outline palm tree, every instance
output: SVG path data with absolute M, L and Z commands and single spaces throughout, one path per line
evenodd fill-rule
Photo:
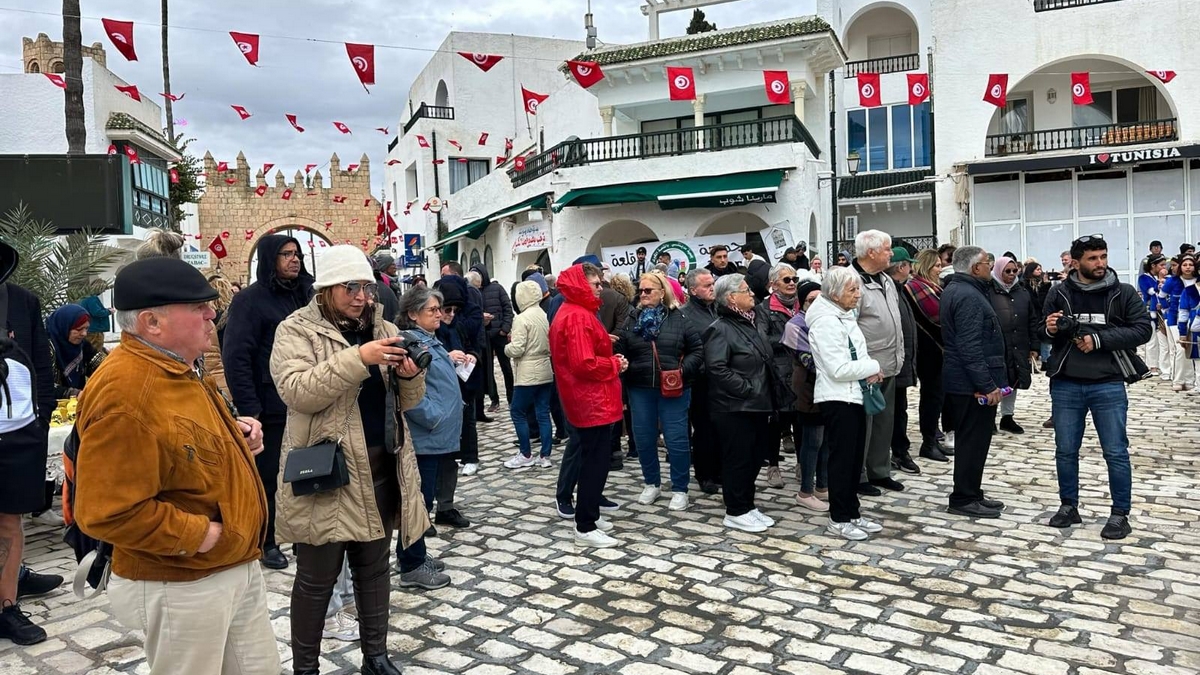
M 175 131 L 173 121 L 172 101 L 170 97 L 171 92 L 168 47 L 168 0 L 161 0 L 161 34 L 164 93 L 167 94 L 165 101 L 166 129 L 168 139 L 172 145 L 176 142 Z
M 82 42 L 80 22 L 80 0 L 62 0 L 64 77 L 66 82 L 65 99 L 65 129 L 69 155 L 81 155 L 85 153 L 86 141 L 85 113 L 83 99 L 82 60 Z

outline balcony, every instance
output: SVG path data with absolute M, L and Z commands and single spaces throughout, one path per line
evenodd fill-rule
M 1114 2 L 1120 0 L 1034 0 L 1033 4 L 1035 12 L 1039 12 L 1078 7 L 1082 6 Z
M 801 122 L 794 115 L 723 124 L 582 140 L 570 139 L 526 160 L 524 171 L 509 169 L 508 173 L 514 188 L 528 183 L 561 168 L 576 167 L 605 162 L 671 156 L 779 144 L 804 143 L 815 158 L 820 156 L 820 150 L 815 140 Z
M 1099 125 L 986 135 L 985 156 L 996 157 L 1064 150 L 1074 150 L 1101 147 L 1107 147 L 1178 140 L 1177 118 L 1132 123 Z
M 861 73 L 877 73 L 881 74 L 914 71 L 920 69 L 920 53 L 909 54 L 852 61 L 848 61 L 845 66 L 847 78 L 855 77 Z
M 404 126 L 403 133 L 407 133 L 420 119 L 451 120 L 455 120 L 455 115 L 454 108 L 449 106 L 435 106 L 422 103 L 412 117 Z

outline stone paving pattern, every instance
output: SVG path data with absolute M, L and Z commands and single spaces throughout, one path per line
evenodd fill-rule
M 694 503 L 684 514 L 667 511 L 665 497 L 650 507 L 634 503 L 642 481 L 635 461 L 610 477 L 608 494 L 624 503 L 612 519 L 623 548 L 582 551 L 572 543 L 572 527 L 552 511 L 555 468 L 510 471 L 500 465 L 513 451 L 514 435 L 504 407 L 493 424 L 481 426 L 482 466 L 479 475 L 461 479 L 459 503 L 474 526 L 430 540 L 432 551 L 446 562 L 454 585 L 432 593 L 394 589 L 389 644 L 395 661 L 410 675 L 459 672 L 474 675 L 601 673 L 644 675 L 715 672 L 722 675 L 859 673 L 918 675 L 941 673 L 1060 675 L 1180 675 L 1200 673 L 1200 510 L 1197 506 L 1200 428 L 1190 424 L 1200 399 L 1173 394 L 1157 379 L 1131 388 L 1130 436 L 1134 478 L 1134 534 L 1119 544 L 1102 541 L 1098 533 L 1108 512 L 1106 476 L 1093 426 L 1085 437 L 1082 473 L 1084 525 L 1062 533 L 1043 524 L 1057 505 L 1052 432 L 1039 428 L 1048 408 L 1044 380 L 1019 399 L 1017 419 L 1027 425 L 1025 436 L 1000 435 L 992 447 L 984 488 L 1009 506 L 998 521 L 968 521 L 943 512 L 953 466 L 921 460 L 923 476 L 905 477 L 906 491 L 865 500 L 865 513 L 883 520 L 885 531 L 857 544 L 825 535 L 824 520 L 794 508 L 794 459 L 785 460 L 786 489 L 768 489 L 760 476 L 759 507 L 780 523 L 761 536 L 723 529 L 720 497 L 692 493 Z M 48 642 L 25 649 L 0 640 L 0 675 L 47 673 L 146 673 L 139 638 L 111 618 L 104 597 L 82 602 L 63 589 L 23 605 L 50 634 Z M 26 560 L 39 571 L 73 572 L 73 558 L 52 526 L 32 525 Z M 286 671 L 290 665 L 288 605 L 293 569 L 266 573 L 274 625 Z M 356 673 L 361 660 L 357 644 L 325 641 L 322 673 Z

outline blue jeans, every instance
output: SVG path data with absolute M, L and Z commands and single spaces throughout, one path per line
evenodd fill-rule
M 553 391 L 553 384 L 547 383 L 539 385 L 521 385 L 514 387 L 510 400 L 510 416 L 517 434 L 521 454 L 528 458 L 531 454 L 529 411 L 533 409 L 540 434 L 541 450 L 541 457 L 550 457 L 553 436 L 550 410 L 550 402 Z
M 630 386 L 628 393 L 634 436 L 645 484 L 657 487 L 661 485 L 661 473 L 657 442 L 660 426 L 667 448 L 673 492 L 687 492 L 690 469 L 690 448 L 688 434 L 688 414 L 691 392 L 686 388 L 680 397 L 665 399 L 657 389 Z
M 810 495 L 814 492 L 814 481 L 816 488 L 827 489 L 827 463 L 829 455 L 829 448 L 825 437 L 823 425 L 801 425 L 801 442 L 797 451 L 801 473 L 801 492 Z
M 1052 379 L 1050 385 L 1052 401 L 1052 413 L 1055 424 L 1056 466 L 1061 502 L 1077 506 L 1079 489 L 1079 452 L 1083 437 L 1086 415 L 1090 411 L 1097 431 L 1108 471 L 1113 510 L 1128 514 L 1131 508 L 1131 470 L 1126 429 L 1128 403 L 1125 385 L 1120 381 L 1088 384 Z
M 427 512 L 432 509 L 435 495 L 435 489 L 443 455 L 417 455 L 417 464 L 421 482 L 421 490 Z M 423 536 L 406 549 L 401 549 L 399 543 L 399 537 L 397 543 L 397 557 L 400 563 L 401 572 L 405 573 L 415 570 L 423 564 L 427 556 L 427 549 Z

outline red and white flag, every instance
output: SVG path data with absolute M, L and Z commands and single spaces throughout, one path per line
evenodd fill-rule
M 212 252 L 218 259 L 222 259 L 227 256 L 228 253 L 223 242 L 219 236 L 214 238 L 213 240 L 208 246 L 208 250 Z
M 531 91 L 522 86 L 522 95 L 524 103 L 524 107 L 527 114 L 537 115 L 537 110 L 541 103 L 547 99 L 548 95 L 539 94 Z
M 417 135 L 416 138 L 420 148 L 429 148 L 431 147 L 426 138 L 421 135 Z
M 436 166 L 436 165 L 440 165 L 445 163 L 445 159 L 434 159 L 433 161 L 432 159 L 432 164 Z
M 135 147 L 131 145 L 126 145 L 124 149 L 126 156 L 130 159 L 130 163 L 136 165 L 142 163 Z
M 586 89 L 594 85 L 603 80 L 605 76 L 597 62 L 589 61 L 576 61 L 568 60 L 567 63 L 570 71 L 580 86 Z
M 115 89 L 123 93 L 132 99 L 139 102 L 142 100 L 140 94 L 136 85 L 130 85 L 124 86 L 114 85 Z
M 179 173 L 176 168 L 172 168 L 168 170 L 169 179 L 172 184 L 178 184 L 180 181 Z
M 763 71 L 766 94 L 768 101 L 774 104 L 787 104 L 791 102 L 790 86 L 789 77 L 787 71 Z
M 217 172 L 219 173 L 228 171 L 228 163 L 223 161 L 217 163 Z
M 503 164 L 507 159 L 507 157 L 501 156 L 496 156 L 495 159 L 496 165 L 499 166 Z
M 134 47 L 133 22 L 102 18 L 102 24 L 106 34 L 119 52 L 129 61 L 138 61 Z
M 364 200 L 364 207 L 368 207 L 371 205 L 371 201 L 373 201 L 369 198 L 368 198 Z
M 1176 71 L 1168 70 L 1155 70 L 1146 72 L 1164 83 L 1170 83 L 1177 75 Z
M 504 56 L 464 52 L 458 52 L 459 54 L 473 63 L 483 71 L 487 72 L 505 57 Z
M 117 146 L 115 144 L 111 144 L 108 146 L 107 153 L 109 155 L 115 155 L 119 154 Z
M 346 167 L 347 172 L 354 172 L 359 168 L 359 164 L 350 164 Z
M 389 135 L 390 131 L 388 127 L 379 127 L 375 129 L 385 135 Z
M 251 117 L 252 116 L 245 107 L 238 105 L 231 105 L 231 107 L 239 116 L 243 121 Z
M 386 164 L 387 166 L 391 166 L 402 163 L 401 162 L 401 161 L 396 159 L 390 159 Z
M 470 159 L 465 157 L 460 157 L 455 160 L 461 163 L 469 163 Z
M 230 35 L 241 53 L 242 53 L 250 65 L 257 66 L 259 57 L 259 48 L 260 36 L 257 34 L 245 33 L 230 31 Z
M 234 177 L 230 177 L 225 179 L 225 183 L 228 185 L 232 185 L 237 183 L 237 179 Z
M 478 140 L 478 145 L 482 146 L 486 145 L 489 135 L 487 132 L 482 132 Z
M 296 114 L 285 114 L 286 118 L 293 128 L 297 130 L 298 132 L 302 133 L 306 130 L 298 124 L 298 120 Z
M 327 221 L 323 224 L 326 230 L 330 230 L 332 228 L 333 222 L 331 221 Z
M 864 107 L 874 107 L 882 105 L 880 87 L 880 77 L 879 73 L 861 73 L 857 75 L 857 83 L 860 101 L 860 105 Z
M 228 239 L 230 236 L 230 232 L 226 230 L 227 231 L 222 231 L 221 236 L 222 239 Z
M 264 196 L 268 190 L 267 185 L 263 184 L 258 186 L 255 190 L 255 194 L 260 197 Z
M 929 81 L 929 77 L 927 73 L 907 74 L 909 105 L 916 106 L 928 100 L 930 96 Z
M 322 247 L 326 247 L 326 242 L 323 240 L 319 240 L 319 246 Z
M 370 44 L 345 43 L 348 56 L 360 81 L 364 87 L 375 84 L 375 68 L 374 45 Z
M 64 76 L 59 74 L 47 73 L 43 73 L 46 78 L 50 81 L 56 86 L 62 89 L 66 89 L 66 82 Z
M 309 173 L 312 169 L 317 167 L 317 164 L 306 164 L 305 169 L 305 174 Z
M 345 203 L 347 197 L 339 195 L 337 195 L 333 197 L 333 199 L 334 203 L 341 204 Z
M 524 156 L 518 156 L 514 161 L 514 169 L 517 171 L 524 171 L 526 164 Z
M 696 100 L 696 90 L 693 70 L 689 67 L 670 67 L 666 68 L 669 90 L 669 100 Z
M 513 150 L 513 139 L 509 138 L 505 138 L 505 143 L 504 148 L 506 152 Z
M 334 121 L 333 124 L 337 130 L 344 134 L 350 134 L 352 133 L 348 126 L 341 122 Z
M 253 237 L 253 230 L 245 230 L 244 233 L 244 237 L 246 241 L 250 241 Z
M 293 189 L 285 189 L 281 195 L 281 199 L 286 200 L 290 200 L 293 193 Z
M 1008 74 L 991 74 L 989 77 L 986 91 L 983 100 L 997 107 L 1003 108 L 1006 104 L 1007 96 L 1008 78 Z
M 198 233 L 194 235 L 194 238 L 197 240 L 202 240 L 203 236 L 203 235 Z
M 264 163 L 262 170 L 263 173 L 266 174 L 275 166 L 273 163 Z
M 186 94 L 181 94 L 177 95 L 166 93 L 160 93 L 159 95 L 173 102 L 177 102 L 182 100 Z
M 449 145 L 450 144 L 460 151 L 462 150 L 462 145 L 458 142 L 454 140 L 448 140 Z
M 1090 83 L 1090 74 L 1087 72 L 1071 72 L 1071 82 L 1072 100 L 1074 105 L 1088 105 L 1093 103 L 1093 98 Z

